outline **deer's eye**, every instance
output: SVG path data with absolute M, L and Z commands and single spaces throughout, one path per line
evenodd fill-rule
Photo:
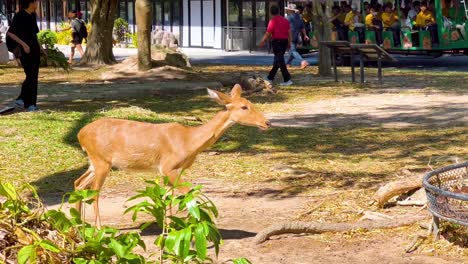
M 241 109 L 244 110 L 248 110 L 248 107 L 246 106 L 242 106 Z

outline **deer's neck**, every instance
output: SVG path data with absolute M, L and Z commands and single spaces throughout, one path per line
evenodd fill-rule
M 191 146 L 195 147 L 194 152 L 198 153 L 206 149 L 211 146 L 224 134 L 226 130 L 235 123 L 229 119 L 229 111 L 220 111 L 215 117 L 205 124 L 192 128 L 191 135 Z

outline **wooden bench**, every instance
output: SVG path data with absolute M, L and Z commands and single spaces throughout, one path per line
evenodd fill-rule
M 347 41 L 323 41 L 319 43 L 331 49 L 331 54 L 332 60 L 332 64 L 334 71 L 334 75 L 336 83 L 338 80 L 338 75 L 336 61 L 336 55 L 350 55 L 351 70 L 352 82 L 355 82 L 355 77 L 354 56 L 359 56 L 360 66 L 360 83 L 364 83 L 365 79 L 364 74 L 364 61 L 373 61 L 377 62 L 378 70 L 378 78 L 380 85 L 382 82 L 382 62 L 385 61 L 392 62 L 396 62 L 397 60 L 383 49 L 379 46 L 375 44 L 352 44 Z

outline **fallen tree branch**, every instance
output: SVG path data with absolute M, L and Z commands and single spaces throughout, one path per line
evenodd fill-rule
M 326 201 L 325 199 L 321 201 L 320 201 L 318 205 L 317 205 L 311 209 L 301 214 L 299 217 L 303 217 L 312 213 L 321 207 Z
M 255 244 L 261 244 L 273 236 L 290 233 L 293 234 L 300 234 L 304 233 L 311 234 L 315 234 L 327 232 L 342 232 L 356 230 L 362 230 L 385 229 L 409 225 L 430 217 L 429 213 L 422 215 L 416 215 L 406 216 L 380 221 L 363 221 L 355 223 L 328 223 L 306 222 L 288 222 L 271 226 L 258 233 L 253 240 Z
M 406 200 L 402 201 L 397 201 L 397 205 L 404 206 L 424 206 L 426 203 L 426 201 L 414 200 Z
M 417 175 L 400 180 L 394 181 L 387 184 L 379 188 L 372 199 L 376 202 L 378 207 L 382 208 L 386 202 L 395 196 L 400 195 L 405 193 L 422 187 L 422 182 L 424 175 Z

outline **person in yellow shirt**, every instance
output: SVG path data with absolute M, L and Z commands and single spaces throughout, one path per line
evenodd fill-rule
M 365 23 L 367 30 L 374 31 L 376 36 L 376 41 L 378 45 L 382 44 L 382 23 L 378 18 L 377 16 L 378 14 L 375 7 L 370 7 L 368 16 L 367 14 L 365 18 Z
M 391 3 L 387 3 L 385 7 L 384 11 L 382 14 L 382 19 L 384 30 L 388 31 L 392 31 L 393 35 L 394 43 L 395 47 L 400 45 L 400 37 L 401 27 L 399 23 L 399 18 L 397 14 L 393 11 L 393 7 Z
M 437 25 L 434 16 L 431 11 L 428 10 L 426 2 L 422 2 L 420 7 L 421 11 L 418 14 L 416 18 L 415 24 L 415 28 L 424 29 L 430 31 L 431 39 L 432 43 L 437 44 L 438 44 L 438 40 Z
M 365 28 L 363 23 L 359 22 L 360 20 L 360 14 L 357 9 L 357 5 L 356 4 L 352 4 L 350 10 L 349 5 L 348 5 L 346 9 L 346 16 L 344 22 L 345 25 L 349 27 L 349 31 L 350 30 L 358 32 L 359 40 L 360 43 L 364 43 L 364 36 Z

